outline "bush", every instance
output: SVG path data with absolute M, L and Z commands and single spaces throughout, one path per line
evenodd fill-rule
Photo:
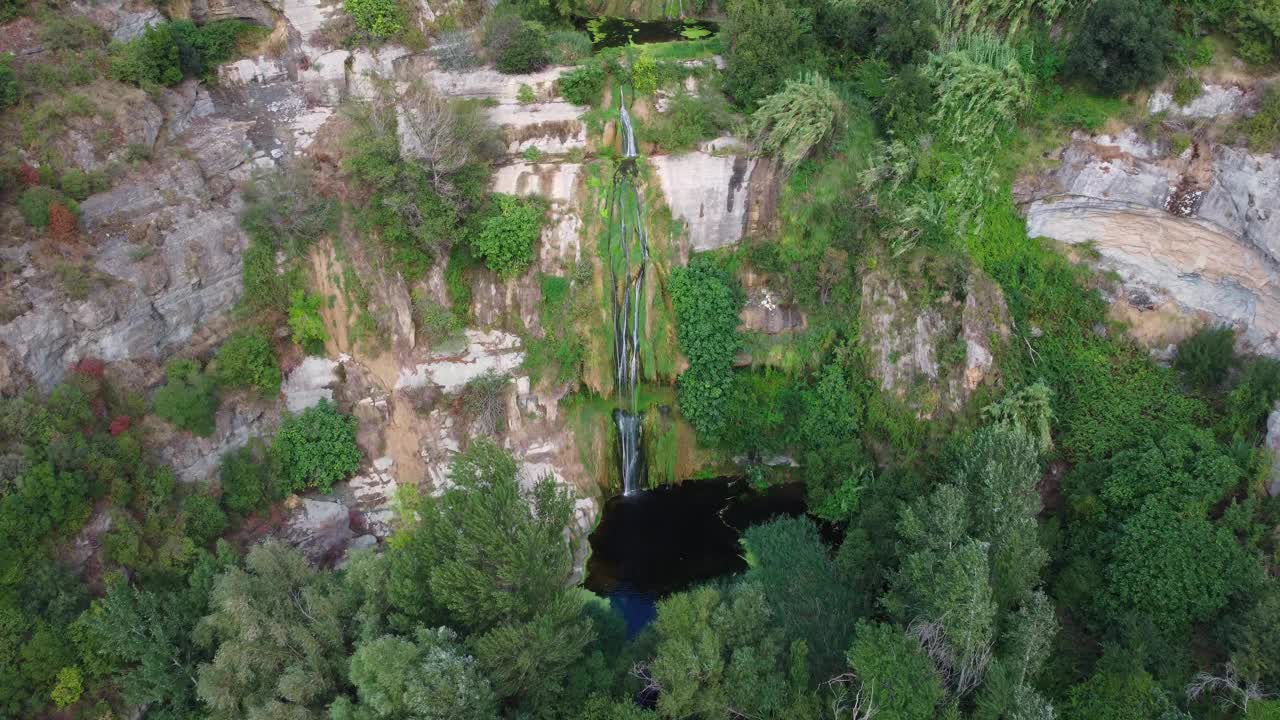
M 1091 7 L 1084 23 L 1075 40 L 1065 68 L 1069 75 L 1085 80 L 1104 92 L 1115 95 L 1129 92 L 1158 81 L 1165 72 L 1164 61 L 1173 48 L 1174 36 L 1169 12 L 1161 0 L 1100 0 Z
M 261 447 L 255 444 L 230 451 L 223 456 L 220 470 L 221 500 L 227 510 L 240 515 L 249 514 L 276 498 L 270 483 L 270 466 Z
M 592 45 L 590 37 L 587 33 L 574 30 L 558 30 L 550 33 L 547 41 L 550 60 L 553 64 L 564 65 L 574 64 L 591 56 Z
M 117 80 L 134 84 L 141 87 L 174 85 L 182 80 L 183 76 L 180 55 L 177 40 L 168 25 L 155 25 L 147 28 L 142 35 L 126 43 L 115 47 L 111 62 L 111 74 Z
M 498 71 L 505 74 L 524 74 L 539 71 L 546 67 L 550 61 L 546 33 L 540 24 L 529 22 L 525 22 L 507 37 L 504 45 L 499 49 L 495 65 Z
M 634 93 L 638 96 L 647 96 L 655 93 L 659 84 L 658 71 L 658 65 L 656 59 L 648 53 L 642 51 L 634 60 L 631 66 L 631 77 Z
M 789 80 L 781 91 L 766 98 L 752 117 L 752 129 L 759 136 L 762 151 L 780 155 L 785 169 L 790 172 L 815 149 L 827 144 L 843 123 L 846 111 L 844 103 L 826 79 L 813 73 L 800 80 Z
M 1202 85 L 1198 77 L 1193 74 L 1187 74 L 1180 77 L 1173 86 L 1172 97 L 1174 103 L 1180 106 L 1186 106 L 1197 98 L 1201 93 L 1202 89 Z
M 777 91 L 805 58 L 812 35 L 812 18 L 809 10 L 793 7 L 783 0 L 732 0 L 726 4 L 727 20 L 723 26 L 726 67 L 724 76 L 725 90 L 741 106 L 751 109 L 763 98 Z
M 560 94 L 569 102 L 578 105 L 594 106 L 599 102 L 606 78 L 606 74 L 602 66 L 598 63 L 587 63 L 561 75 L 557 82 Z
M 698 95 L 680 92 L 672 98 L 667 112 L 658 115 L 649 122 L 642 123 L 635 130 L 642 141 L 655 143 L 668 152 L 677 152 L 692 148 L 701 141 L 715 137 L 730 126 L 733 120 L 726 103 L 718 93 L 708 92 Z
M 272 460 L 275 473 L 285 491 L 295 493 L 314 488 L 326 493 L 331 491 L 335 483 L 348 477 L 359 468 L 362 455 L 356 443 L 357 422 L 353 417 L 340 413 L 330 401 L 323 400 L 318 404 L 306 409 L 299 415 L 287 417 L 282 423 L 272 445 Z
M 215 499 L 209 495 L 201 493 L 188 497 L 184 504 L 183 508 L 186 520 L 185 527 L 187 535 L 196 546 L 205 546 L 220 536 L 227 526 L 227 518 Z
M 1192 386 L 1206 392 L 1213 390 L 1222 384 L 1235 363 L 1234 344 L 1234 330 L 1229 327 L 1206 328 L 1200 330 L 1179 344 L 1174 361 L 1174 366 Z
M 437 302 L 419 289 L 415 289 L 412 296 L 414 313 L 418 331 L 425 339 L 429 348 L 436 349 L 443 345 L 451 344 L 462 339 L 464 328 L 463 324 L 448 306 Z
M 403 29 L 405 20 L 403 11 L 398 0 L 344 0 L 343 8 L 353 19 L 357 27 L 376 38 L 384 38 L 397 34 Z
M 297 289 L 292 292 L 288 312 L 288 324 L 292 331 L 292 341 L 311 354 L 321 354 L 328 337 L 320 312 L 324 301 L 323 297 Z
M 539 239 L 545 215 L 545 207 L 539 199 L 523 199 L 508 195 L 495 193 L 492 197 L 492 209 L 470 238 L 470 244 L 476 255 L 484 260 L 487 266 L 504 279 L 513 277 L 524 271 L 534 260 L 534 249 Z
M 40 229 L 48 227 L 50 223 L 50 205 L 69 204 L 62 194 L 51 188 L 41 185 L 36 185 L 25 190 L 19 198 L 17 204 L 21 214 L 28 225 Z
M 20 96 L 17 76 L 12 66 L 14 55 L 10 53 L 0 53 L 0 108 L 16 104 Z
M 218 350 L 215 359 L 216 376 L 220 384 L 226 387 L 246 386 L 256 388 L 263 396 L 274 396 L 279 392 L 282 376 L 277 360 L 265 332 L 256 328 L 238 332 L 229 337 Z
M 74 168 L 63 173 L 59 181 L 59 186 L 66 195 L 76 201 L 82 201 L 95 192 L 99 192 L 108 188 L 108 180 L 104 174 L 98 173 L 87 173 L 81 170 Z
M 693 257 L 687 266 L 673 270 L 670 289 L 677 325 L 677 333 L 680 349 L 689 361 L 689 367 L 677 380 L 678 399 L 681 411 L 703 438 L 710 441 L 718 440 L 728 419 L 725 410 L 729 402 L 733 381 L 733 359 L 739 347 L 737 328 L 742 298 L 735 279 L 717 259 L 704 253 Z
M 1230 127 L 1235 140 L 1245 142 L 1252 151 L 1260 153 L 1273 151 L 1280 146 L 1280 85 L 1272 85 L 1266 90 L 1257 112 L 1250 117 L 1238 120 Z
M 1018 61 L 1017 52 L 1008 44 L 987 36 L 972 36 L 951 51 L 932 57 L 925 73 L 937 86 L 937 100 L 931 120 L 945 136 L 959 143 L 988 142 L 1011 131 L 1032 100 L 1032 82 Z
M 166 369 L 166 384 L 156 391 L 153 401 L 153 409 L 155 414 L 170 421 L 176 426 L 200 436 L 209 436 L 214 430 L 218 402 L 216 382 L 202 371 L 195 361 L 182 359 L 171 362 Z

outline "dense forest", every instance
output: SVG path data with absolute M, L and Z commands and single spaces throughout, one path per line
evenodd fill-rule
M 450 304 L 414 295 L 412 325 L 427 342 L 448 344 L 474 323 L 468 279 L 481 272 L 512 279 L 532 266 L 547 218 L 545 201 L 490 192 L 488 179 L 503 148 L 477 100 L 443 101 L 422 87 L 345 104 L 340 154 L 249 181 L 238 221 L 248 240 L 235 331 L 213 351 L 170 361 L 150 389 L 122 381 L 91 356 L 78 361 L 48 394 L 31 385 L 0 399 L 0 717 L 300 720 L 555 719 L 1140 720 L 1280 718 L 1280 502 L 1266 492 L 1275 461 L 1263 443 L 1280 393 L 1280 360 L 1252 354 L 1231 327 L 1203 326 L 1165 356 L 1142 347 L 1108 311 L 1109 282 L 1084 256 L 1028 234 L 1011 189 L 1018 174 L 1077 131 L 1137 121 L 1133 97 L 1165 81 L 1194 98 L 1200 69 L 1231 62 L 1263 76 L 1280 62 L 1280 4 L 1270 0 L 741 0 L 683 3 L 680 11 L 718 22 L 717 32 L 646 53 L 642 44 L 594 51 L 574 0 L 463 3 L 424 31 L 397 0 L 348 0 L 327 34 L 346 47 L 403 43 L 456 70 L 490 64 L 510 75 L 566 64 L 557 89 L 602 128 L 624 103 L 696 77 L 699 92 L 675 95 L 667 114 L 636 121 L 641 154 L 677 152 L 729 131 L 750 139 L 780 172 L 776 228 L 659 272 L 670 339 L 647 341 L 640 360 L 644 381 L 674 381 L 671 402 L 700 448 L 757 488 L 802 481 L 807 513 L 750 527 L 740 538 L 748 569 L 659 599 L 655 621 L 634 635 L 608 601 L 569 581 L 582 538 L 569 534 L 575 499 L 549 478 L 527 478 L 501 439 L 507 380 L 490 374 L 466 384 L 457 402 L 479 433 L 451 457 L 442 487 L 401 486 L 391 536 L 380 547 L 322 567 L 260 529 L 290 495 L 330 491 L 364 464 L 354 415 L 329 400 L 285 416 L 274 433 L 223 455 L 212 486 L 180 482 L 149 445 L 155 427 L 207 437 L 224 396 L 277 397 L 288 366 L 327 347 L 326 298 L 307 283 L 307 251 L 316 238 L 341 231 L 362 240 L 405 279 L 442 267 Z M 95 174 L 62 167 L 50 139 L 56 127 L 105 112 L 74 88 L 108 81 L 154 93 L 193 77 L 216 85 L 216 67 L 264 41 L 264 31 L 241 20 L 163 22 L 122 43 L 55 0 L 0 0 L 0 20 L 36 26 L 48 49 L 39 64 L 0 54 L 3 197 L 29 229 L 57 240 L 77 234 L 78 204 L 147 157 Z M 889 273 L 908 289 L 905 302 L 963 305 L 979 275 L 992 281 L 1008 307 L 993 378 L 959 401 L 942 380 L 888 393 L 874 374 L 863 296 L 873 273 Z M 541 336 L 525 338 L 529 373 L 573 386 L 565 413 L 599 394 L 586 377 L 611 371 L 590 289 L 601 269 L 583 261 L 561 277 L 541 277 Z M 739 330 L 743 273 L 756 274 L 807 316 L 803 331 L 770 339 Z M 1224 129 L 1225 137 L 1262 154 L 1280 148 L 1280 85 L 1270 87 L 1255 114 Z M 389 342 L 361 277 L 342 278 L 354 343 Z M 107 518 L 101 547 L 75 563 L 76 539 L 91 519 Z M 59 272 L 69 297 L 98 280 L 69 263 Z M 630 158 L 604 146 L 593 191 Z M 945 367 L 964 361 L 966 337 L 953 335 L 936 353 Z M 676 472 L 651 444 L 649 478 Z M 402 124 L 428 154 L 410 158 Z M 724 67 L 685 63 L 715 54 Z

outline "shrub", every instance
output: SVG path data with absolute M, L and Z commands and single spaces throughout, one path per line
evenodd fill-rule
M 1187 74 L 1180 77 L 1174 85 L 1172 93 L 1173 102 L 1180 106 L 1185 106 L 1196 99 L 1201 94 L 1202 86 L 1198 77 L 1192 74 Z
M 1232 133 L 1236 139 L 1245 142 L 1252 151 L 1259 152 L 1269 152 L 1280 146 L 1280 84 L 1274 84 L 1266 90 L 1257 112 L 1250 117 L 1237 120 L 1232 126 Z
M 670 288 L 677 325 L 677 333 L 680 349 L 689 361 L 689 368 L 679 376 L 677 387 L 681 411 L 701 436 L 710 441 L 718 440 L 728 418 L 725 413 L 733 383 L 733 359 L 739 347 L 737 328 L 742 299 L 735 280 L 717 259 L 704 253 L 693 257 L 687 266 L 673 271 Z
M 550 60 L 547 45 L 547 38 L 543 27 L 538 23 L 526 22 L 508 36 L 504 45 L 499 49 L 495 65 L 498 71 L 505 74 L 523 74 L 539 71 L 546 67 Z
M 216 384 L 212 378 L 201 372 L 199 365 L 193 360 L 180 359 L 170 363 L 166 369 L 166 384 L 157 390 L 153 399 L 153 407 L 155 414 L 170 421 L 176 426 L 200 436 L 209 436 L 214 430 L 218 400 Z
M 327 493 L 331 491 L 335 483 L 348 477 L 359 468 L 362 456 L 356 442 L 357 421 L 353 417 L 340 413 L 330 401 L 323 400 L 318 404 L 306 409 L 299 415 L 287 417 L 282 423 L 272 445 L 273 466 L 284 490 L 297 493 L 313 487 Z
M 40 229 L 48 227 L 50 223 L 50 205 L 67 203 L 65 199 L 58 191 L 43 185 L 36 185 L 25 190 L 19 198 L 17 204 L 21 214 L 28 225 Z
M 504 279 L 514 277 L 526 269 L 534 260 L 534 249 L 539 238 L 545 215 L 545 206 L 537 199 L 523 199 L 508 195 L 495 193 L 492 198 L 492 209 L 470 238 L 470 245 L 478 257 L 483 259 L 488 267 Z
M 251 513 L 275 498 L 270 483 L 270 466 L 266 459 L 262 448 L 257 445 L 250 445 L 227 452 L 223 457 L 220 470 L 221 500 L 227 510 L 240 515 Z
M 216 376 L 220 384 L 227 387 L 246 386 L 256 388 L 264 397 L 278 394 L 282 378 L 280 368 L 265 332 L 257 328 L 236 332 L 221 345 L 216 354 Z
M 558 88 L 561 95 L 570 102 L 577 105 L 589 105 L 593 106 L 599 102 L 606 78 L 606 74 L 602 66 L 597 63 L 589 63 L 562 74 L 558 80 Z
M 196 546 L 204 546 L 219 537 L 226 528 L 227 524 L 227 517 L 215 499 L 209 495 L 201 493 L 188 497 L 183 506 L 186 521 L 185 526 L 186 534 Z
M 63 173 L 59 181 L 59 186 L 66 195 L 77 201 L 83 201 L 99 187 L 103 184 L 103 178 L 99 178 L 92 174 L 73 168 Z
M 843 123 L 846 110 L 844 103 L 826 79 L 815 73 L 798 80 L 789 80 L 781 91 L 766 98 L 752 117 L 752 129 L 759 136 L 763 152 L 779 154 L 787 171 L 792 170 L 815 149 L 827 144 Z
M 77 228 L 77 220 L 75 215 L 65 204 L 55 202 L 48 205 L 49 224 L 49 236 L 56 240 L 67 240 L 74 236 Z
M 178 20 L 170 23 L 169 28 L 178 46 L 181 71 L 187 76 L 204 78 L 210 76 L 217 66 L 234 58 L 238 47 L 245 37 L 264 32 L 259 26 L 241 20 L 230 19 L 211 22 L 197 26 L 189 20 Z
M 494 435 L 503 429 L 505 417 L 505 391 L 511 380 L 509 376 L 491 370 L 468 381 L 460 392 L 463 408 L 472 430 L 485 435 Z
M 443 32 L 432 45 L 430 52 L 435 59 L 439 68 L 446 71 L 462 71 L 477 67 L 483 63 L 470 32 L 460 31 Z
M 1200 330 L 1179 344 L 1173 365 L 1192 386 L 1204 391 L 1210 391 L 1220 386 L 1235 363 L 1234 344 L 1234 330 L 1229 327 L 1205 328 Z
M 14 55 L 10 53 L 0 53 L 0 108 L 16 104 L 20 96 L 17 76 L 12 66 Z
M 937 101 L 931 120 L 946 136 L 956 142 L 990 142 L 1014 127 L 1019 117 L 1031 103 L 1032 83 L 1018 61 L 1017 54 L 1008 44 L 988 36 L 971 36 L 948 52 L 931 58 L 925 74 L 937 85 Z
M 299 289 L 292 292 L 288 312 L 288 324 L 292 331 L 292 341 L 311 354 L 321 354 L 328 337 L 320 311 L 324 301 L 322 297 Z
M 461 340 L 464 328 L 462 323 L 448 306 L 437 302 L 416 288 L 412 295 L 414 312 L 417 328 L 427 342 L 429 348 L 435 349 Z
M 26 4 L 20 0 L 0 0 L 0 23 L 9 21 L 16 17 Z
M 376 38 L 388 37 L 399 33 L 404 27 L 405 17 L 398 0 L 344 0 L 343 9 L 351 16 L 358 27 Z
M 1174 36 L 1169 12 L 1161 0 L 1098 0 L 1090 9 L 1083 26 L 1076 37 L 1065 68 L 1068 74 L 1086 81 L 1108 94 L 1123 94 L 1160 80 L 1164 73 L 1164 62 L 1173 47 Z
M 517 101 L 522 104 L 529 104 L 535 102 L 537 98 L 531 86 L 523 83 L 519 86 L 517 93 Z
M 726 67 L 724 88 L 737 104 L 750 109 L 765 97 L 777 91 L 805 56 L 812 33 L 812 19 L 807 10 L 792 6 L 783 0 L 732 0 L 726 4 L 727 22 L 723 25 Z
M 643 96 L 652 95 L 658 88 L 658 67 L 656 59 L 651 55 L 642 51 L 634 60 L 631 67 L 632 85 L 634 91 L 637 96 Z
M 550 33 L 547 43 L 550 61 L 555 64 L 562 65 L 571 65 L 591 56 L 592 47 L 590 36 L 586 33 L 574 30 L 558 30 Z
M 83 691 L 83 680 L 81 670 L 77 667 L 64 667 L 58 672 L 57 682 L 52 691 L 50 697 L 58 708 L 65 708 L 78 703 Z
M 142 35 L 126 43 L 115 47 L 111 62 L 111 74 L 117 80 L 134 84 L 141 87 L 174 85 L 182 80 L 183 75 L 178 44 L 175 36 L 168 25 L 155 25 L 147 28 Z

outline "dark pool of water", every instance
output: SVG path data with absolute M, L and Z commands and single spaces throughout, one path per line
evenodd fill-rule
M 601 521 L 590 538 L 591 552 L 584 586 L 607 599 L 625 616 L 631 637 L 654 618 L 656 600 L 705 580 L 747 569 L 739 541 L 742 530 L 781 515 L 800 515 L 805 509 L 802 484 L 776 486 L 761 494 L 737 478 L 692 481 L 610 499 L 605 505 Z
M 643 21 L 609 17 L 586 18 L 578 17 L 575 22 L 578 28 L 586 31 L 592 36 L 593 48 L 597 50 L 609 47 L 621 47 L 633 44 L 642 44 L 708 38 L 718 33 L 718 25 L 713 22 L 693 19 L 677 20 Z

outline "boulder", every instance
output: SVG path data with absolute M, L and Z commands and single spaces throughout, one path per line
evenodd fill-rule
M 319 498 L 295 498 L 292 503 L 291 511 L 280 533 L 283 540 L 298 549 L 313 563 L 325 563 L 340 557 L 355 534 L 350 527 L 350 511 L 346 505 L 335 500 Z
M 189 7 L 190 16 L 193 21 L 200 24 L 222 20 L 236 19 L 252 22 L 269 29 L 274 27 L 277 13 L 283 6 L 276 0 L 274 5 L 262 0 L 191 0 Z

